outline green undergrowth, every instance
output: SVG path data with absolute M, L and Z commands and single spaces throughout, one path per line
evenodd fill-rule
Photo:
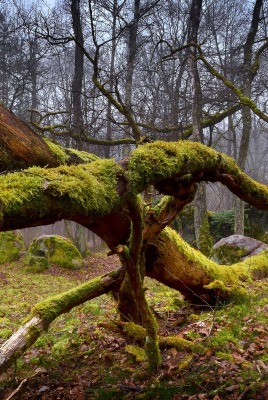
M 53 389 L 52 398 L 72 399 L 74 386 L 88 399 L 129 399 L 131 393 L 135 395 L 134 399 L 182 399 L 203 394 L 203 399 L 236 399 L 247 389 L 251 399 L 262 390 L 268 379 L 268 331 L 267 327 L 268 313 L 268 281 L 258 281 L 247 286 L 248 295 L 230 303 L 220 304 L 213 308 L 199 308 L 186 303 L 177 292 L 164 286 L 146 277 L 145 284 L 147 297 L 156 317 L 159 327 L 162 362 L 158 372 L 152 376 L 148 375 L 146 358 L 143 350 L 144 330 L 131 326 L 132 337 L 126 334 L 127 330 L 118 321 L 115 302 L 110 295 L 104 295 L 72 310 L 56 319 L 49 328 L 25 354 L 0 379 L 0 394 L 15 387 L 25 378 L 29 378 L 27 390 L 21 394 L 21 399 L 38 398 L 39 389 L 48 387 Z M 48 297 L 80 285 L 82 280 L 72 275 L 54 276 L 44 273 L 28 273 L 18 262 L 0 266 L 0 343 L 2 343 L 17 329 L 36 303 Z M 45 369 L 46 373 L 34 379 L 33 374 L 41 368 Z

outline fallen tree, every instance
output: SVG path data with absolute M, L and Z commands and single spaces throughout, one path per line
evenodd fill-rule
M 18 118 L 6 111 L 0 115 L 0 130 L 5 127 L 5 135 L 0 135 L 0 146 L 4 154 L 15 156 L 12 166 L 16 171 L 6 171 L 6 164 L 2 164 L 5 171 L 0 178 L 0 226 L 2 231 L 49 224 L 62 219 L 73 220 L 96 233 L 104 240 L 112 253 L 118 254 L 122 265 L 119 275 L 99 278 L 97 291 L 93 293 L 93 297 L 112 290 L 118 302 L 118 309 L 122 319 L 131 320 L 144 326 L 147 335 L 145 347 L 151 369 L 155 371 L 160 362 L 156 322 L 146 300 L 143 288 L 143 278 L 147 275 L 179 291 L 190 301 L 212 304 L 217 300 L 226 299 L 239 292 L 245 281 L 267 276 L 268 270 L 266 252 L 256 257 L 253 264 L 249 261 L 226 267 L 218 265 L 184 243 L 177 233 L 167 227 L 184 206 L 193 200 L 197 183 L 202 181 L 221 182 L 241 199 L 258 208 L 266 210 L 268 206 L 268 187 L 256 182 L 240 171 L 233 159 L 198 143 L 183 141 L 175 143 L 157 142 L 142 145 L 132 152 L 128 159 L 118 163 L 111 159 L 103 160 L 83 152 L 62 148 L 37 136 L 28 126 L 20 125 Z M 77 288 L 76 295 L 71 297 L 63 293 L 57 297 L 61 305 L 56 312 L 51 312 L 52 299 L 38 305 L 34 308 L 29 320 L 20 333 L 0 348 L 0 369 L 4 369 L 34 342 L 41 332 L 59 315 L 91 298 L 90 290 L 86 293 Z M 155 207 L 144 203 L 140 194 L 152 184 L 164 197 Z M 23 159 L 18 157 L 13 144 L 19 139 L 24 146 Z M 32 136 L 38 148 L 44 148 L 43 158 L 39 160 L 32 148 Z M 17 171 L 22 167 L 31 167 Z M 29 335 L 29 329 L 35 333 Z M 106 284 L 110 278 L 111 285 Z

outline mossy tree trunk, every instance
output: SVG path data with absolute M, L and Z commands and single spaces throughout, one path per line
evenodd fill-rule
M 143 285 L 144 273 L 145 275 L 144 262 L 143 231 L 143 208 L 141 204 L 141 200 L 136 197 L 129 202 L 129 209 L 131 220 L 131 233 L 129 246 L 120 246 L 116 249 L 122 264 L 126 269 L 128 280 L 128 287 L 130 287 L 135 304 L 135 311 L 139 310 L 142 325 L 146 330 L 146 336 L 145 349 L 148 359 L 149 367 L 152 372 L 156 372 L 157 369 L 160 363 L 160 353 L 158 344 L 157 323 L 146 299 Z M 121 297 L 121 301 L 125 302 L 125 299 Z M 129 315 L 131 320 L 133 320 L 132 315 Z
M 203 98 L 199 73 L 197 58 L 197 47 L 191 46 L 188 51 L 188 60 L 187 64 L 191 87 L 192 107 L 193 140 L 204 143 L 204 138 L 202 125 L 203 103 Z M 206 182 L 200 182 L 197 189 L 194 204 L 194 224 L 196 241 L 196 245 L 198 249 L 208 255 L 210 251 L 209 246 L 210 241 L 205 242 L 204 237 L 209 238 L 208 220 L 207 213 L 206 186 Z M 190 11 L 187 41 L 189 43 L 198 43 L 198 34 L 201 17 L 202 5 L 202 0 L 192 0 Z
M 45 148 L 48 159 L 64 164 L 56 168 L 41 168 L 35 167 L 19 172 L 6 173 L 0 177 L 0 215 L 2 231 L 47 224 L 63 219 L 76 221 L 97 234 L 106 242 L 112 253 L 117 253 L 128 276 L 128 284 L 131 288 L 133 302 L 138 310 L 148 338 L 146 348 L 151 369 L 155 370 L 160 362 L 157 339 L 157 327 L 145 298 L 143 288 L 143 276 L 147 275 L 179 291 L 189 300 L 209 304 L 214 303 L 216 298 L 225 299 L 238 292 L 243 282 L 262 277 L 267 275 L 267 254 L 256 257 L 254 266 L 246 262 L 229 267 L 219 266 L 184 243 L 176 233 L 167 227 L 185 205 L 193 200 L 197 183 L 204 181 L 221 182 L 241 199 L 260 209 L 268 209 L 268 188 L 250 178 L 240 170 L 234 160 L 199 143 L 187 142 L 168 143 L 159 141 L 140 146 L 132 152 L 129 158 L 120 163 L 110 160 L 99 160 L 89 163 L 68 166 L 68 153 L 57 147 L 55 157 L 53 153 L 54 146 Z M 72 298 L 59 295 L 61 307 L 55 311 L 49 302 L 37 308 L 45 327 L 61 313 L 83 302 L 83 295 L 75 296 L 75 301 L 68 301 Z M 151 184 L 161 193 L 166 195 L 156 207 L 144 206 L 139 195 Z M 12 136 L 18 137 L 11 127 L 8 132 L 10 137 L 4 144 L 11 155 L 13 153 Z M 122 279 L 120 275 L 109 288 L 119 293 Z M 29 155 L 26 164 L 36 163 L 38 159 Z M 100 292 L 107 291 L 107 287 L 103 283 L 99 285 Z M 43 141 L 32 134 L 42 147 Z M 124 303 L 123 290 L 119 301 Z M 39 161 L 42 166 L 46 156 Z M 0 142 L 6 138 L 0 135 Z M 28 152 L 32 151 L 32 147 L 28 147 Z M 79 161 L 79 153 L 75 159 Z M 30 131 L 28 141 L 32 136 Z M 80 157 L 85 158 L 84 152 Z

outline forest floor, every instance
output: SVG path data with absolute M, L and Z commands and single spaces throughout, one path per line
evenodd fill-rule
M 184 338 L 200 345 L 195 352 L 184 349 L 178 350 L 173 347 L 167 347 L 161 350 L 163 362 L 157 373 L 152 376 L 148 373 L 141 343 L 135 342 L 124 334 L 116 313 L 116 305 L 111 296 L 105 295 L 84 304 L 63 315 L 52 323 L 47 333 L 43 334 L 33 346 L 5 373 L 0 376 L 0 400 L 37 399 L 43 400 L 70 399 L 82 400 L 87 399 L 136 399 L 140 400 L 153 399 L 177 400 L 184 399 L 240 400 L 245 399 L 264 400 L 268 398 L 268 281 L 255 282 L 248 287 L 248 297 L 237 299 L 231 303 L 208 309 L 199 309 L 184 302 L 176 292 L 154 281 L 146 279 L 147 297 L 153 309 L 160 328 L 159 332 L 161 336 L 174 336 Z M 108 258 L 101 254 L 94 254 L 88 260 L 90 268 L 74 272 L 53 267 L 45 273 L 34 274 L 26 271 L 21 263 L 13 263 L 0 266 L 0 345 L 19 327 L 21 322 L 37 302 L 47 297 L 69 289 L 86 280 L 114 269 L 118 262 L 115 256 Z

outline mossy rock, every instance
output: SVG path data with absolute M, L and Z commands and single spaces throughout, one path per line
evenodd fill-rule
M 0 235 L 0 264 L 1 264 L 18 260 L 22 255 L 25 250 L 25 247 L 22 234 L 19 230 L 14 231 L 1 232 Z
M 26 271 L 37 273 L 42 272 L 49 268 L 48 258 L 41 256 L 36 256 L 32 254 L 28 253 L 24 259 L 23 262 Z
M 57 235 L 42 235 L 32 241 L 28 249 L 27 257 L 32 263 L 32 268 L 36 268 L 37 265 L 34 261 L 36 260 L 38 265 L 45 268 L 45 263 L 40 263 L 40 258 L 43 258 L 47 260 L 49 266 L 55 265 L 62 268 L 69 269 L 77 269 L 83 267 L 84 265 L 83 257 L 75 245 L 68 239 L 64 237 Z M 35 260 L 32 256 L 36 256 Z M 31 267 L 29 263 L 27 267 Z
M 233 235 L 222 239 L 213 246 L 212 253 L 212 259 L 220 264 L 227 264 L 231 265 L 247 258 L 258 254 L 262 251 L 268 248 L 268 245 L 262 242 L 252 238 L 240 235 Z

